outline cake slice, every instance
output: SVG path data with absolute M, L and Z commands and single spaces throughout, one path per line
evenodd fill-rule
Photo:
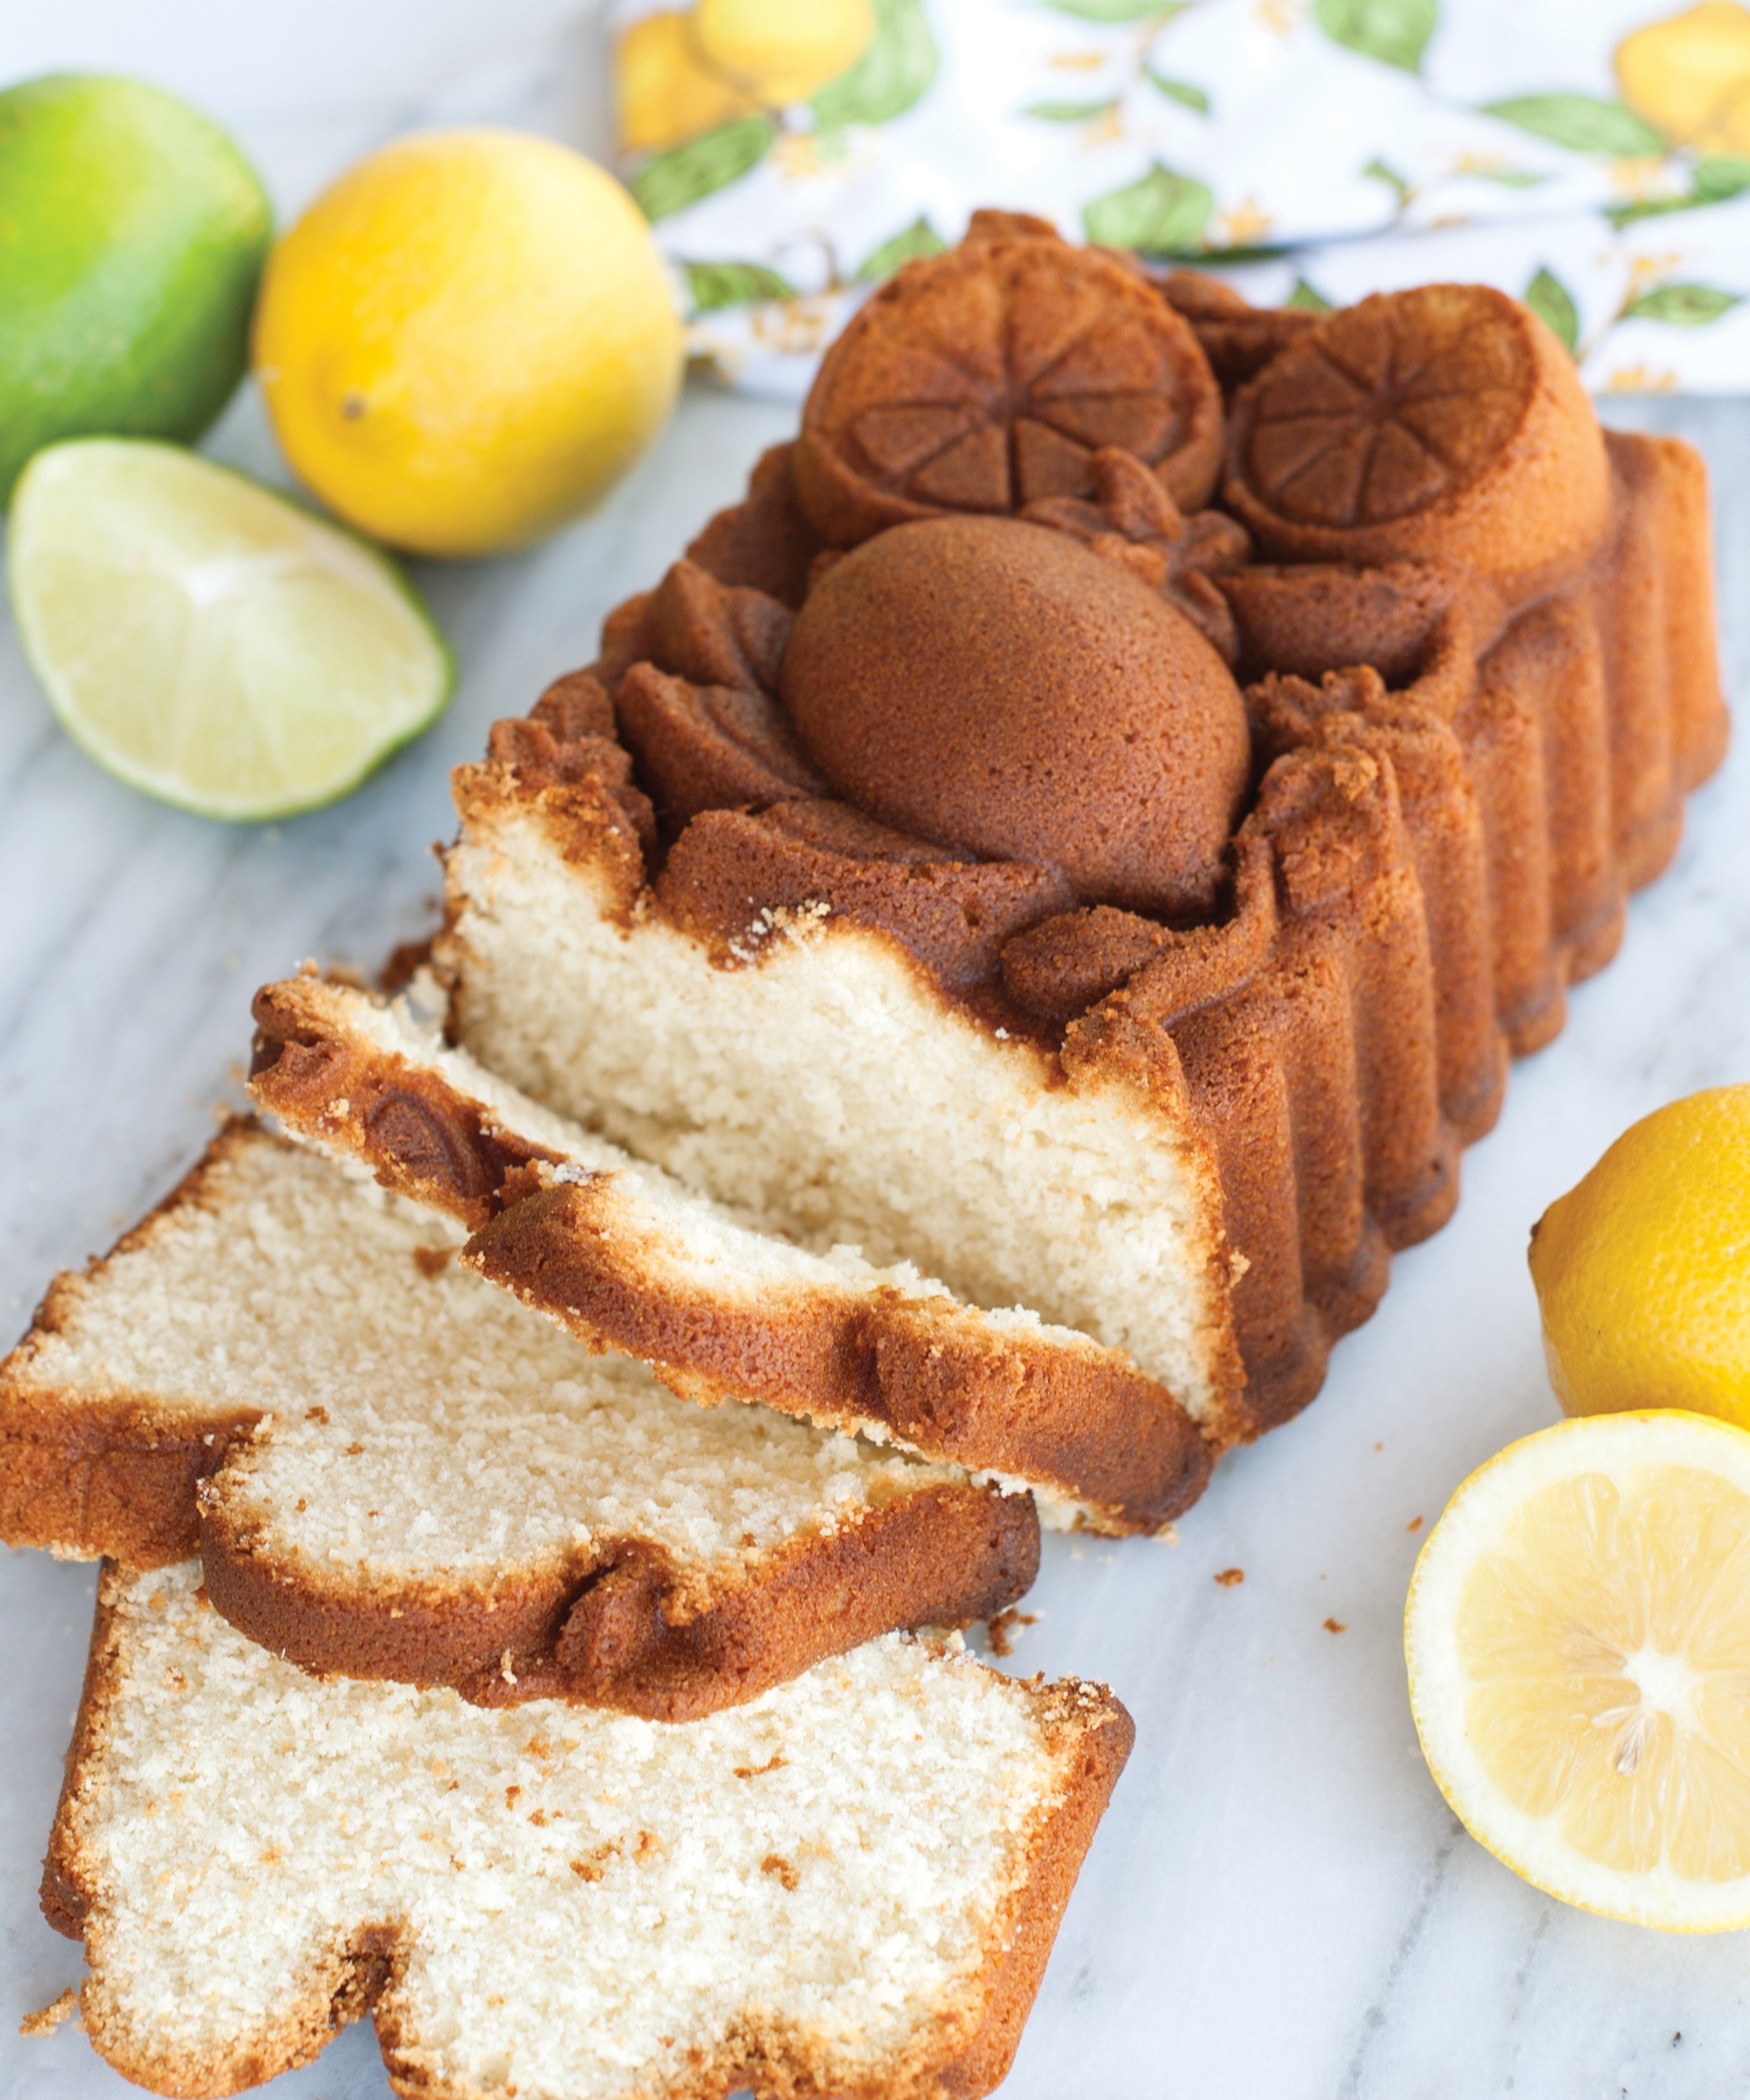
M 663 1171 L 540 1106 L 421 1026 L 405 1000 L 386 1006 L 354 990 L 306 976 L 260 991 L 252 1092 L 295 1134 L 368 1166 L 384 1185 L 443 1209 L 473 1230 L 461 1259 L 590 1343 L 640 1357 L 677 1392 L 704 1402 L 739 1394 L 840 1429 L 880 1437 L 1035 1490 L 1055 1520 L 1118 1533 L 1157 1529 L 1194 1500 L 1207 1478 L 1213 1447 L 1164 1387 L 1141 1374 L 1124 1353 L 1022 1309 L 988 1310 L 966 1304 L 906 1262 L 879 1269 L 843 1245 L 819 1254 L 752 1227 Z
M 1133 1736 L 1129 1716 L 1103 1687 L 1012 1680 L 950 1649 L 888 1635 L 739 1708 L 680 1727 L 549 1703 L 487 1714 L 439 1691 L 310 1679 L 241 1636 L 206 1605 L 196 1566 L 104 1574 L 80 1718 L 44 1874 L 50 1921 L 86 1945 L 82 2018 L 95 2048 L 128 2079 L 179 2094 L 227 2094 L 315 2057 L 343 2023 L 371 2013 L 395 2089 L 457 2100 L 702 2100 L 738 2089 L 914 2100 L 984 2094 L 1007 2069 L 1076 1874 Z
M 964 1473 L 741 1405 L 703 1411 L 671 1394 L 634 1360 L 595 1353 L 455 1263 L 461 1229 L 248 1124 L 229 1127 L 174 1195 L 89 1273 L 57 1280 L 31 1333 L 0 1368 L 0 1529 L 10 1542 L 153 1564 L 201 1549 L 211 1597 L 242 1630 L 308 1669 L 454 1687 L 475 1702 L 504 1705 L 553 1693 L 665 1718 L 685 1718 L 746 1698 L 893 1626 L 959 1624 L 1002 1608 L 1027 1589 L 1038 1564 L 1038 1526 L 1029 1498 L 972 1485 Z

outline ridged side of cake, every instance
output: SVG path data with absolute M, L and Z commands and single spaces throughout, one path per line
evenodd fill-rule
M 201 1545 L 211 1597 L 243 1630 L 307 1669 L 456 1687 L 473 1701 L 503 1705 L 554 1693 L 676 1720 L 747 1697 L 894 1626 L 963 1623 L 1003 1608 L 1026 1590 L 1038 1563 L 1038 1529 L 1029 1499 L 975 1486 L 963 1474 L 738 1404 L 704 1411 L 671 1394 L 637 1361 L 593 1352 L 456 1263 L 461 1229 L 251 1127 L 236 1125 L 217 1139 L 196 1174 L 109 1259 L 55 1287 L 56 1313 L 0 1366 L 0 1511 L 7 1538 L 83 1556 L 120 1552 L 161 1560 L 167 1546 Z M 186 1458 L 179 1471 L 92 1449 L 117 1417 L 155 1423 Z
M 986 2093 L 1006 2071 L 1080 1863 L 1131 1744 L 1129 1717 L 1101 1687 L 1016 1683 L 954 1653 L 889 1636 L 740 1708 L 678 1728 L 549 1703 L 486 1714 L 445 1692 L 311 1679 L 244 1639 L 206 1605 L 196 1567 L 104 1577 L 84 1697 L 44 1878 L 50 1921 L 83 1941 L 90 1968 L 80 2005 L 93 2045 L 125 2076 L 169 2094 L 228 2094 L 315 2057 L 344 2023 L 371 2014 L 396 2089 L 478 2100 L 715 2100 L 738 2086 L 903 2100 Z
M 496 739 L 494 757 L 456 775 L 462 832 L 448 858 L 447 924 L 437 945 L 462 1040 L 523 1088 L 787 1233 L 916 1259 L 985 1303 L 1011 1296 L 1128 1352 L 1223 1437 L 1257 1432 L 1303 1406 L 1321 1383 L 1329 1347 L 1378 1303 L 1393 1251 L 1435 1231 L 1457 1202 L 1458 1154 L 1497 1114 L 1507 1056 L 1546 1043 L 1563 1023 L 1565 986 L 1603 965 L 1620 939 L 1625 892 L 1655 876 L 1676 848 L 1684 795 L 1719 762 L 1727 730 L 1714 658 L 1705 479 L 1699 460 L 1675 440 L 1604 435 L 1601 538 L 1559 573 L 1494 579 L 1421 560 L 1369 568 L 1290 562 L 1223 573 L 1263 777 L 1238 838 L 1227 917 L 1183 933 L 1121 912 L 1065 914 L 1001 939 L 994 1011 L 1028 1009 L 1007 1028 L 932 971 L 937 935 L 915 911 L 871 902 L 870 862 L 796 840 L 795 818 L 711 807 L 684 823 L 654 881 L 626 793 L 628 754 L 598 727 L 567 745 L 566 719 L 593 720 L 573 698 Z M 713 558 L 740 596 L 694 620 L 754 624 L 752 551 L 778 531 L 785 455 L 763 461 L 744 517 L 725 513 L 694 546 L 690 607 Z M 663 640 L 662 592 L 610 620 L 614 660 Z

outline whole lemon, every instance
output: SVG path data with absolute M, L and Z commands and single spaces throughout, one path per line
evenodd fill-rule
M 192 441 L 223 408 L 245 369 L 249 311 L 272 228 L 269 202 L 253 169 L 221 130 L 174 97 L 135 81 L 103 76 L 57 75 L 27 82 L 0 94 L 0 504 L 31 454 L 61 438 L 94 434 L 151 435 Z
M 874 37 L 875 19 L 870 0 L 700 0 L 693 21 L 699 48 L 707 60 L 760 103 L 776 108 L 804 100 L 862 57 Z
M 272 251 L 264 277 L 254 332 L 254 365 L 277 435 L 295 470 L 342 518 L 381 540 L 417 553 L 449 557 L 491 554 L 537 540 L 587 507 L 635 460 L 669 413 L 681 372 L 681 331 L 668 279 L 643 218 L 617 182 L 574 151 L 536 136 L 484 130 L 418 135 L 391 145 L 352 169 L 316 201 Z
M 1566 1413 L 1575 1415 L 1663 1407 L 1695 1410 L 1750 1428 L 1750 1084 L 1704 1091 L 1655 1111 L 1620 1136 L 1576 1187 L 1551 1206 L 1533 1229 L 1529 1260 L 1540 1301 L 1550 1378 Z

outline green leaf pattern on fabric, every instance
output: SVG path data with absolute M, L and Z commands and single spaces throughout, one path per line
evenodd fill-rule
M 1571 355 L 1576 351 L 1579 338 L 1579 315 L 1576 304 L 1567 287 L 1547 267 L 1541 267 L 1533 276 L 1523 294 L 1524 303 L 1549 326 Z
M 1189 252 L 1199 244 L 1214 207 L 1214 194 L 1204 183 L 1156 162 L 1143 178 L 1087 203 L 1082 212 L 1084 228 L 1090 240 L 1148 254 L 1175 254 Z
M 1044 121 L 1068 123 L 1089 121 L 1104 116 L 1114 107 L 1113 100 L 1106 99 L 1095 101 L 1042 101 L 1025 105 L 1021 114 Z
M 1623 318 L 1653 320 L 1688 328 L 1706 325 L 1744 302 L 1742 295 L 1702 284 L 1671 283 L 1652 289 L 1633 299 L 1623 310 Z
M 1320 29 L 1333 41 L 1364 56 L 1413 73 L 1419 72 L 1424 51 L 1438 24 L 1438 0 L 1316 0 L 1313 15 Z
M 852 124 L 881 125 L 903 113 L 920 99 L 936 78 L 939 55 L 921 0 L 874 0 L 876 29 L 869 46 L 855 65 L 816 92 L 811 104 L 818 129 L 827 131 Z
M 1190 82 L 1165 75 L 1151 67 L 1144 66 L 1144 77 L 1158 92 L 1168 99 L 1201 114 L 1207 114 L 1210 108 L 1210 99 L 1204 90 Z
M 1191 0 L 1045 0 L 1045 4 L 1055 11 L 1096 23 L 1115 24 L 1139 22 L 1151 19 L 1162 23 L 1184 11 Z
M 878 284 L 893 275 L 907 261 L 943 252 L 947 244 L 937 235 L 927 216 L 921 216 L 906 227 L 880 244 L 866 256 L 854 272 L 854 281 L 864 284 Z
M 646 217 L 654 223 L 672 215 L 738 179 L 762 159 L 778 135 L 775 121 L 764 116 L 737 120 L 655 156 L 632 178 L 628 188 Z
M 1412 187 L 1408 179 L 1379 158 L 1370 159 L 1360 171 L 1364 178 L 1383 182 L 1394 192 L 1400 208 L 1408 202 L 1412 193 Z
M 1664 138 L 1621 102 L 1572 93 L 1549 93 L 1510 99 L 1483 106 L 1483 112 L 1571 151 L 1616 158 L 1661 157 L 1668 149 Z
M 796 288 L 777 271 L 758 263 L 730 261 L 684 262 L 681 266 L 686 278 L 692 310 L 697 313 L 796 296 Z

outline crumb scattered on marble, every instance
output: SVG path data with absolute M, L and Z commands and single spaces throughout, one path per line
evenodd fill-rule
M 1413 1533 L 1420 1528 L 1424 1520 L 1421 1515 L 1417 1515 L 1409 1520 L 1405 1528 L 1407 1532 Z
M 19 2031 L 21 2036 L 29 2038 L 39 2038 L 52 2033 L 69 2018 L 78 2021 L 78 1999 L 75 1989 L 69 1986 L 51 2003 L 25 2016 L 20 2023 Z
M 1237 1567 L 1232 1567 L 1216 1573 L 1213 1578 L 1219 1586 L 1230 1588 L 1244 1582 L 1245 1577 L 1244 1570 Z
M 990 1652 L 999 1659 L 1008 1657 L 1020 1636 L 1018 1630 L 1037 1624 L 1039 1614 L 1023 1612 L 1012 1605 L 986 1621 L 987 1631 Z
M 1347 1623 L 1340 1621 L 1331 1617 L 1328 1617 L 1323 1622 L 1324 1629 L 1334 1635 L 1340 1634 L 1347 1630 Z

